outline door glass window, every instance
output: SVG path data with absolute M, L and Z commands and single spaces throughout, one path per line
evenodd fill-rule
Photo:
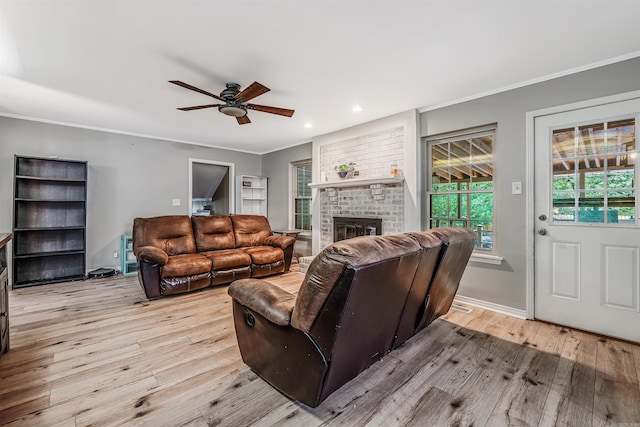
M 552 134 L 552 168 L 553 220 L 566 223 L 588 223 L 635 224 L 636 219 L 635 162 L 637 153 L 636 140 L 636 125 L 634 117 L 623 120 L 604 122 L 554 130 Z

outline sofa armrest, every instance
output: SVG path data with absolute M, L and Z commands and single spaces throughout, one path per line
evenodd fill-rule
M 275 324 L 282 326 L 286 326 L 290 324 L 291 315 L 295 302 L 296 296 L 277 286 L 265 281 L 258 279 L 241 279 L 233 282 L 228 289 L 228 293 L 235 301 L 259 314 Z
M 289 246 L 293 246 L 295 242 L 295 238 L 291 236 L 285 236 L 281 235 L 275 236 L 276 235 L 271 235 L 264 240 L 264 244 L 269 246 L 278 247 L 284 250 L 288 248 Z
M 141 260 L 142 260 L 163 265 L 168 262 L 168 257 L 167 253 L 160 249 L 152 246 L 142 246 L 136 250 L 135 256 Z

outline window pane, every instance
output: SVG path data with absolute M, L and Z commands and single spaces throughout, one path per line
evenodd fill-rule
M 491 134 L 479 137 L 473 138 L 471 139 L 472 151 L 472 162 L 474 165 L 485 164 L 491 165 L 493 161 L 492 154 L 492 147 L 493 143 Z
M 556 175 L 554 172 L 553 181 L 553 190 L 575 190 L 575 174 L 560 174 Z
M 485 249 L 493 249 L 493 228 L 491 222 L 487 222 L 471 221 L 471 227 L 476 233 L 476 248 Z
M 296 229 L 311 230 L 311 223 L 312 219 L 311 212 L 311 188 L 307 185 L 311 182 L 312 172 L 312 166 L 311 161 L 294 165 L 294 200 L 293 204 L 294 208 L 293 217 L 294 226 Z
M 618 153 L 635 152 L 635 119 L 626 119 L 609 123 L 607 125 L 607 153 Z
M 450 166 L 458 166 L 462 165 L 467 166 L 471 163 L 470 160 L 470 142 L 465 140 L 466 141 L 458 141 L 450 143 Z
M 634 185 L 634 181 L 635 173 L 634 169 L 631 168 L 627 169 L 623 169 L 614 171 L 610 171 L 607 177 L 607 185 L 609 189 L 615 188 L 616 189 L 633 189 Z
M 491 221 L 493 217 L 493 193 L 477 193 L 475 194 L 471 194 L 471 220 L 487 220 Z
M 446 141 L 442 140 L 431 142 L 428 150 L 430 158 L 431 176 L 431 184 L 429 188 L 430 218 L 430 227 L 442 227 L 449 226 L 464 227 L 481 228 L 477 248 L 489 250 L 493 250 L 493 146 L 494 132 L 487 132 L 454 137 Z
M 575 210 L 576 196 L 577 192 L 569 190 L 570 191 L 553 191 L 553 220 L 561 221 L 565 222 L 570 221 L 575 221 Z
M 448 143 L 442 144 L 436 144 L 432 146 L 431 154 L 432 162 L 432 170 L 435 170 L 439 168 L 445 168 L 449 166 L 449 156 Z
M 448 195 L 437 195 L 433 194 L 435 195 L 431 195 L 431 217 L 446 217 L 449 209 L 448 204 L 449 198 L 448 200 Z
M 493 190 L 493 182 L 476 182 L 471 185 L 471 189 L 474 190 Z
M 459 218 L 469 218 L 469 211 L 468 213 L 469 205 L 469 193 L 464 193 L 460 195 L 460 207 Z
M 306 165 L 296 166 L 296 187 L 297 197 L 311 197 L 311 189 L 308 185 L 311 181 L 311 166 Z
M 470 140 L 472 157 L 471 159 L 472 167 L 471 177 L 474 182 L 493 180 L 492 135 L 486 135 L 479 137 L 473 138 Z
M 311 199 L 295 199 L 295 205 L 294 226 L 296 229 L 311 230 Z
M 442 183 L 434 183 L 432 187 L 432 191 L 436 192 L 455 191 L 457 190 L 457 186 L 456 184 Z
M 582 222 L 601 223 L 605 222 L 604 213 L 604 192 L 595 192 L 589 191 L 581 193 L 578 203 L 579 208 L 578 213 L 578 222 Z
M 576 214 L 575 216 L 576 209 L 574 205 L 569 205 L 571 206 L 554 207 L 553 214 L 553 221 L 570 222 L 575 222 Z
M 609 217 L 609 222 L 615 222 L 613 221 L 624 224 L 635 224 L 635 216 L 636 216 L 634 207 L 608 207 Z M 615 211 L 615 215 L 611 214 Z
M 553 153 L 554 167 L 556 162 L 565 163 L 566 170 L 567 169 L 572 169 L 564 162 L 568 159 L 575 158 L 575 133 L 574 129 L 562 129 L 553 131 L 552 140 L 553 138 Z
M 605 152 L 604 124 L 601 123 L 592 125 L 579 127 L 578 136 L 579 154 L 589 156 L 591 160 L 596 161 L 598 157 Z
M 599 189 L 604 189 L 605 181 L 604 176 L 604 172 L 591 172 L 589 173 L 584 173 L 584 189 L 588 190 Z
M 457 218 L 459 217 L 459 212 L 458 208 L 459 206 L 458 199 L 459 195 L 457 194 L 449 194 L 448 197 L 448 217 Z

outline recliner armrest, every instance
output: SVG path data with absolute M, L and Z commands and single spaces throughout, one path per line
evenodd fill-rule
M 278 247 L 284 250 L 288 247 L 294 244 L 296 239 L 291 236 L 278 236 L 272 235 L 265 238 L 264 244 L 269 246 Z
M 137 249 L 135 255 L 139 259 L 156 263 L 163 265 L 168 262 L 168 256 L 166 252 L 160 249 L 153 246 L 144 246 Z
M 275 324 L 282 326 L 286 326 L 290 324 L 291 314 L 296 300 L 296 296 L 281 288 L 268 282 L 258 279 L 241 279 L 233 282 L 228 289 L 228 293 L 234 300 L 264 317 Z

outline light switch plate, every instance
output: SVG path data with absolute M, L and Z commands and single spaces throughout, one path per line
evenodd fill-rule
M 179 199 L 173 199 L 172 201 L 172 205 L 175 206 L 180 206 L 181 202 L 181 200 Z
M 522 182 L 512 182 L 512 193 L 513 195 L 517 195 L 522 194 Z

